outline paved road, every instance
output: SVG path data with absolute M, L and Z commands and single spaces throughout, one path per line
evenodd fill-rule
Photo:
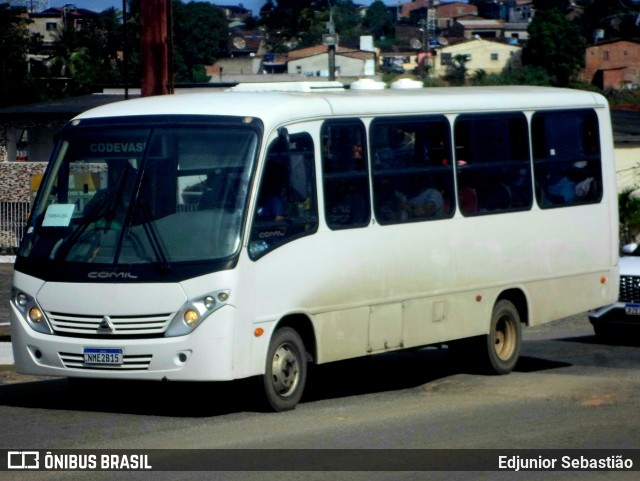
M 207 455 L 186 449 L 273 449 L 277 454 L 288 449 L 381 449 L 380 456 L 389 455 L 384 449 L 597 449 L 618 450 L 638 448 L 640 423 L 637 413 L 640 394 L 640 349 L 635 345 L 598 343 L 583 314 L 526 331 L 522 359 L 510 376 L 480 376 L 456 369 L 447 359 L 446 350 L 427 349 L 352 360 L 316 368 L 309 393 L 295 411 L 277 414 L 257 413 L 247 408 L 252 392 L 235 383 L 195 384 L 132 383 L 95 385 L 83 392 L 82 386 L 74 388 L 63 379 L 0 384 L 0 447 L 6 449 L 129 449 L 181 449 L 164 455 L 174 462 L 183 461 L 190 466 L 186 456 Z M 412 472 L 235 472 L 156 472 L 134 478 L 157 481 L 194 480 L 309 481 L 474 480 L 638 480 L 637 472 L 420 473 Z M 86 472 L 39 472 L 18 479 L 71 481 L 89 479 Z M 90 479 L 97 481 L 114 479 L 114 473 L 91 473 Z

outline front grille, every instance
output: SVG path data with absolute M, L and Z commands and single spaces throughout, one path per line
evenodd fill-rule
M 620 276 L 620 284 L 619 301 L 627 303 L 640 303 L 640 276 Z
M 85 337 L 89 338 L 96 337 L 144 336 L 148 337 L 161 336 L 164 332 L 173 318 L 173 314 L 167 313 L 143 316 L 85 316 L 65 313 L 47 312 L 46 314 L 51 324 L 52 328 L 56 334 Z M 105 328 L 104 325 L 111 325 L 113 329 Z
M 116 370 L 120 371 L 141 370 L 148 370 L 153 355 L 123 355 L 123 365 L 105 365 L 85 364 L 84 361 L 83 354 L 65 353 L 60 351 L 59 355 L 65 367 L 68 368 L 88 370 Z

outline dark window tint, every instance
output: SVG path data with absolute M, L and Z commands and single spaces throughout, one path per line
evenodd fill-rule
M 455 207 L 450 128 L 447 119 L 442 116 L 395 119 L 375 119 L 371 126 L 371 156 L 373 160 L 373 182 L 375 215 L 380 224 L 384 224 L 444 218 L 452 215 Z
M 327 225 L 332 229 L 339 229 L 361 227 L 368 225 L 371 216 L 365 130 L 363 124 L 358 120 L 328 121 L 323 124 L 322 131 L 322 158 L 325 214 Z
M 599 133 L 597 116 L 593 110 L 573 110 L 571 111 L 537 112 L 532 118 L 532 139 L 537 202 L 542 208 L 546 208 L 599 202 L 602 197 L 602 181 Z
M 462 115 L 457 118 L 455 124 L 455 137 L 458 191 L 458 202 L 463 215 L 467 216 L 529 209 L 532 203 L 531 169 L 529 155 L 528 127 L 526 117 L 521 113 L 507 113 L 505 114 L 486 114 Z
M 289 139 L 284 135 L 270 144 L 262 174 L 249 247 L 251 257 L 255 259 L 287 242 L 316 232 L 318 224 L 315 179 L 313 141 L 307 133 L 291 135 Z

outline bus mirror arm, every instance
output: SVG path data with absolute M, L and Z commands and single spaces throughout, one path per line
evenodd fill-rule
M 288 130 L 284 127 L 280 127 L 277 131 L 278 132 L 279 150 L 280 151 L 288 154 L 290 151 L 290 139 Z

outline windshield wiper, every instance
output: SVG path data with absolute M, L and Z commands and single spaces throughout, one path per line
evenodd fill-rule
M 82 219 L 82 223 L 65 239 L 55 246 L 50 255 L 50 258 L 54 260 L 60 260 L 64 258 L 89 226 L 102 216 L 114 199 L 114 195 L 107 192 L 100 199 L 96 201 L 95 205 L 88 211 L 88 215 Z
M 61 260 L 66 256 L 78 240 L 91 224 L 98 220 L 106 213 L 104 217 L 106 219 L 105 230 L 106 231 L 115 217 L 117 207 L 122 195 L 127 174 L 132 166 L 127 163 L 113 191 L 109 190 L 98 191 L 93 197 L 101 196 L 90 209 L 85 217 L 83 217 L 80 225 L 71 233 L 67 239 L 62 241 L 58 248 L 53 250 L 50 256 L 53 260 Z
M 158 267 L 161 272 L 166 273 L 171 271 L 171 268 L 156 229 L 154 225 L 152 216 L 148 206 L 144 201 L 139 200 L 136 204 L 143 218 L 142 226 L 157 262 Z M 129 225 L 129 232 L 131 228 Z

